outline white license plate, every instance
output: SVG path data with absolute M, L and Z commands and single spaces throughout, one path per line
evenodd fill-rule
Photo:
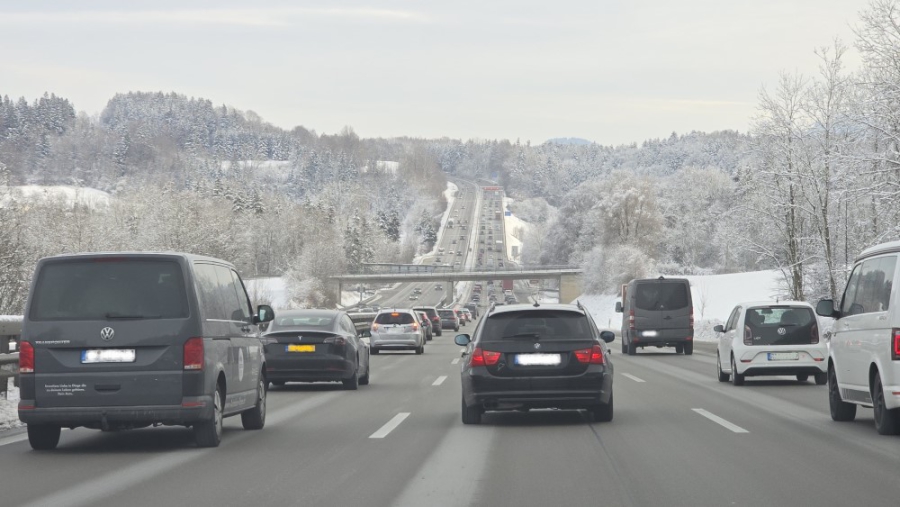
M 126 363 L 135 362 L 136 358 L 135 349 L 88 349 L 82 351 L 81 362 L 85 364 L 92 363 Z
M 389 328 L 388 332 L 391 333 L 401 333 L 405 330 L 401 327 L 391 327 L 393 328 Z
M 644 331 L 642 332 L 642 336 L 647 337 L 657 337 L 658 335 L 657 331 L 653 330 L 647 330 L 649 331 Z
M 799 352 L 777 352 L 773 353 L 769 352 L 768 355 L 768 360 L 771 361 L 794 360 L 799 360 Z
M 561 362 L 561 356 L 558 354 L 517 354 L 515 357 L 515 363 L 518 365 L 528 366 L 535 365 L 542 365 L 546 366 L 551 365 L 559 365 Z

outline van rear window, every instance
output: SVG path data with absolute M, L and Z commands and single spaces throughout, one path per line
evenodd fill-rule
M 636 288 L 635 297 L 635 305 L 638 309 L 652 311 L 675 310 L 686 308 L 689 304 L 687 284 L 682 282 L 648 282 L 638 284 Z
M 175 261 L 136 259 L 117 259 L 114 263 L 91 260 L 63 261 L 44 264 L 36 282 L 31 304 L 29 318 L 34 321 L 51 320 L 82 320 L 186 318 L 189 312 L 181 266 Z

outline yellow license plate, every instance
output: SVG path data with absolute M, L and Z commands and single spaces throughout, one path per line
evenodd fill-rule
M 305 345 L 289 344 L 286 348 L 286 352 L 315 352 L 315 345 Z

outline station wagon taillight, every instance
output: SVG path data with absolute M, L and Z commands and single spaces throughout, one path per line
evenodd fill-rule
M 183 348 L 183 366 L 184 370 L 190 370 L 195 371 L 203 369 L 204 361 L 204 346 L 202 337 L 192 337 L 185 342 Z
M 372 332 L 377 332 L 379 328 L 379 324 L 375 323 L 373 323 L 371 328 Z
M 593 348 L 577 350 L 574 353 L 578 362 L 584 364 L 605 364 L 605 360 L 602 349 L 599 345 L 594 345 Z
M 21 342 L 19 349 L 19 373 L 34 373 L 34 349 L 32 344 L 28 342 Z
M 892 360 L 900 360 L 900 328 L 893 328 L 892 331 Z M 21 360 L 21 354 L 20 356 L 20 362 Z M 20 370 L 21 372 L 21 365 Z
M 470 367 L 481 366 L 491 366 L 497 364 L 499 361 L 501 354 L 500 352 L 490 351 L 484 350 L 477 346 L 472 353 L 470 361 Z

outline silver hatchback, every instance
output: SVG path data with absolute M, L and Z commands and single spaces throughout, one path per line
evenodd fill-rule
M 419 319 L 415 315 L 413 310 L 405 309 L 399 310 L 381 310 L 376 316 L 371 327 L 370 340 L 370 349 L 372 354 L 378 354 L 382 349 L 389 350 L 414 350 L 416 354 L 423 354 L 426 339 L 425 331 L 419 323 Z

